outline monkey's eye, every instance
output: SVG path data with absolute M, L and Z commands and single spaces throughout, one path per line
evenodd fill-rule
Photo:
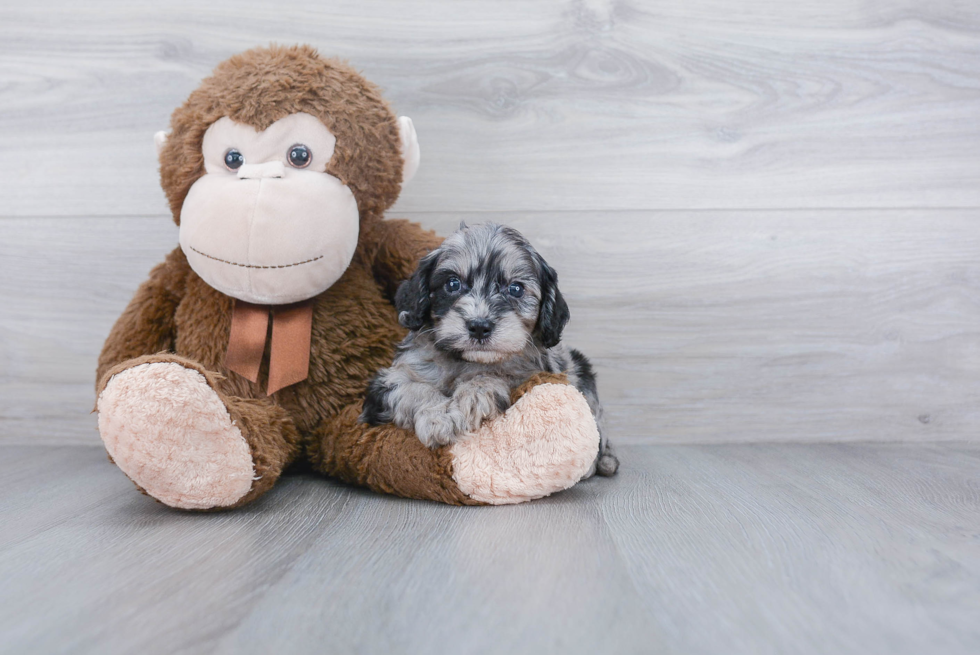
M 290 165 L 296 168 L 304 168 L 308 166 L 312 159 L 312 155 L 308 147 L 301 144 L 293 145 L 288 154 L 288 158 Z
M 508 290 L 509 295 L 515 298 L 521 298 L 524 294 L 524 287 L 520 282 L 514 282 L 509 285 Z
M 227 168 L 231 170 L 236 170 L 244 164 L 244 156 L 236 149 L 230 149 L 225 153 L 224 162 Z
M 456 293 L 460 291 L 462 287 L 461 282 L 458 277 L 453 276 L 448 279 L 444 285 L 445 289 L 448 293 Z

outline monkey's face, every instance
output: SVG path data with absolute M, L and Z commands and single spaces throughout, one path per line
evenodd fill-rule
M 358 245 L 359 211 L 353 192 L 337 178 L 325 172 L 334 152 L 336 139 L 322 122 L 310 114 L 296 113 L 278 120 L 262 132 L 226 117 L 215 122 L 206 130 L 202 147 L 206 173 L 191 186 L 181 209 L 179 242 L 193 270 L 208 284 L 231 297 L 258 304 L 287 304 L 313 297 L 330 287 L 346 270 Z

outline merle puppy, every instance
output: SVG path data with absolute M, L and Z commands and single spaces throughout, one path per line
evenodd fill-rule
M 590 360 L 577 350 L 564 348 L 559 339 L 571 313 L 557 286 L 557 274 L 516 229 L 489 224 L 462 227 L 421 260 L 413 276 L 399 287 L 395 301 L 400 323 L 411 331 L 400 345 L 392 366 L 379 372 L 369 386 L 361 420 L 370 424 L 393 423 L 414 431 L 422 443 L 430 447 L 454 442 L 460 435 L 476 430 L 484 419 L 491 418 L 509 408 L 511 391 L 539 371 L 565 373 L 587 399 L 600 431 L 600 452 L 589 474 L 614 475 L 619 463 L 602 431 L 602 413 Z

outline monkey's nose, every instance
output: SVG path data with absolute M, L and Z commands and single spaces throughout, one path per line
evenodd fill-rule
M 237 173 L 239 179 L 281 178 L 284 174 L 284 166 L 282 162 L 278 161 L 273 161 L 257 164 L 243 164 L 238 168 Z
M 466 324 L 470 337 L 476 339 L 484 339 L 490 335 L 494 326 L 488 319 L 470 319 Z

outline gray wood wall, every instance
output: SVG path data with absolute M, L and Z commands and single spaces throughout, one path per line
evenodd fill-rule
M 760 441 L 974 440 L 980 418 L 980 4 L 968 0 L 831 0 L 819 3 L 707 0 L 685 2 L 350 0 L 331 3 L 161 0 L 155 3 L 36 1 L 0 5 L 0 442 L 98 444 L 91 408 L 95 357 L 110 326 L 148 270 L 177 242 L 157 180 L 152 135 L 217 62 L 254 44 L 308 42 L 349 60 L 384 89 L 398 112 L 413 117 L 422 143 L 422 168 L 393 211 L 446 233 L 461 219 L 506 221 L 525 232 L 558 270 L 574 315 L 566 339 L 595 359 L 614 438 L 635 443 Z

